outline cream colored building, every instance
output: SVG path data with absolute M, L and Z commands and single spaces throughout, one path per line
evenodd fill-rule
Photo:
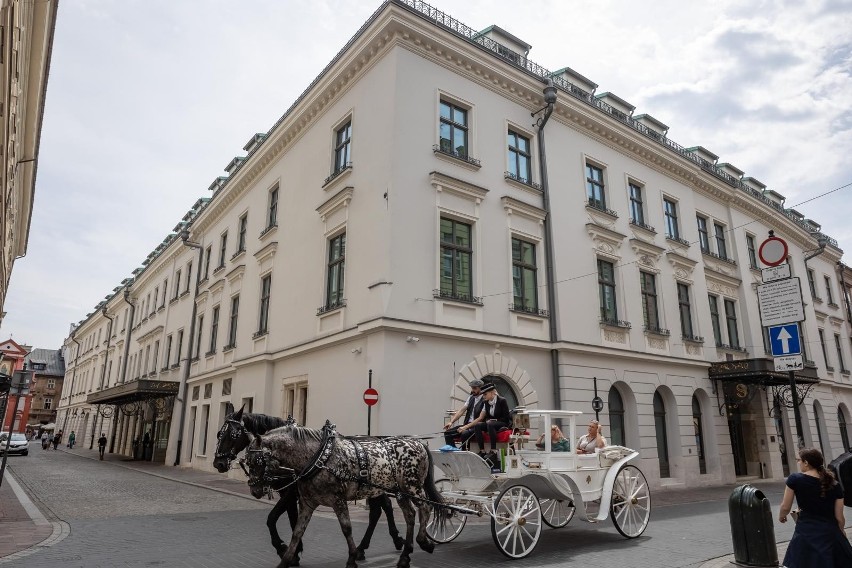
M 0 143 L 4 175 L 0 177 L 0 233 L 0 323 L 5 313 L 3 309 L 13 266 L 16 259 L 26 255 L 32 212 L 45 100 L 57 11 L 57 0 L 38 2 L 22 0 L 5 0 L 0 5 L 0 121 L 2 128 Z
M 845 446 L 852 396 L 848 270 L 841 285 L 840 250 L 817 224 L 784 207 L 783 197 L 702 147 L 683 148 L 667 137 L 668 127 L 567 68 L 552 73 L 526 59 L 531 46 L 496 26 L 479 33 L 420 2 L 390 1 L 382 6 L 268 133 L 255 135 L 211 187 L 210 200 L 200 200 L 135 273 L 76 327 L 68 340 L 66 387 L 58 418 L 92 431 L 109 431 L 116 451 L 131 453 L 134 440 L 151 431 L 154 459 L 209 470 L 226 402 L 319 427 L 328 417 L 345 433 L 366 433 L 368 416 L 361 396 L 370 379 L 381 396 L 370 417 L 372 434 L 418 434 L 440 430 L 447 410 L 461 405 L 468 380 L 491 375 L 512 404 L 588 411 L 596 391 L 606 403 L 599 416 L 609 440 L 640 449 L 643 470 L 654 485 L 710 485 L 758 475 L 780 478 L 796 457 L 780 450 L 795 438 L 791 409 L 783 405 L 786 375 L 772 371 L 758 311 L 756 287 L 761 281 L 756 249 L 772 229 L 789 243 L 791 271 L 803 281 L 807 318 L 803 325 L 811 367 L 799 373 L 805 440 L 834 456 Z M 549 79 L 556 86 L 556 100 L 549 109 L 544 94 Z M 813 271 L 815 295 L 808 290 L 808 269 Z M 94 427 L 90 417 L 112 413 Z

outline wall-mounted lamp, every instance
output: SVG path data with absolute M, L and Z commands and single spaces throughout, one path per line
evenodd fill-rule
M 413 343 L 419 342 L 420 340 L 420 338 L 415 336 L 409 336 L 406 338 L 406 342 Z
M 351 353 L 355 354 L 359 354 L 362 352 L 362 348 L 360 347 L 356 347 L 351 350 Z

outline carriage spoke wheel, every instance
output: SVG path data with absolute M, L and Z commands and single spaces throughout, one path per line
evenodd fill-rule
M 650 517 L 651 505 L 650 492 L 646 478 L 639 469 L 631 465 L 627 465 L 622 468 L 616 476 L 613 486 L 612 502 L 610 511 L 613 522 L 618 532 L 627 538 L 635 538 L 641 535 L 647 526 Z
M 442 509 L 438 511 L 434 511 L 426 528 L 427 535 L 430 540 L 441 544 L 450 542 L 459 536 L 465 526 L 468 516 L 452 509 Z M 450 480 L 446 479 L 441 479 L 434 482 L 440 494 L 452 490 L 452 484 Z M 443 522 L 441 520 L 437 515 L 443 515 Z
M 542 516 L 545 524 L 553 528 L 560 528 L 566 526 L 573 517 L 576 509 L 570 501 L 551 499 L 542 499 L 540 503 L 542 510 Z
M 491 519 L 491 528 L 494 542 L 505 556 L 515 559 L 527 556 L 535 547 L 540 537 L 542 520 L 542 513 L 539 500 L 529 488 L 520 485 L 508 488 L 499 494 L 495 502 L 493 515 Z

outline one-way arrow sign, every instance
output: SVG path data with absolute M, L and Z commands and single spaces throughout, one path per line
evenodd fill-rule
M 794 323 L 769 328 L 769 333 L 772 355 L 777 357 L 801 354 L 801 344 L 798 325 Z

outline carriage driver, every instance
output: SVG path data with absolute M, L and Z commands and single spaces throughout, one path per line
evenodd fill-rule
M 445 434 L 445 443 L 449 446 L 454 446 L 454 438 L 459 435 L 459 426 L 453 427 L 453 423 L 457 420 L 464 414 L 464 418 L 462 426 L 469 424 L 472 419 L 476 417 L 481 409 L 482 398 L 481 389 L 485 383 L 479 379 L 475 379 L 469 382 L 471 393 L 465 403 L 450 419 L 444 426 Z M 472 432 L 464 438 L 464 442 L 472 436 Z
M 488 432 L 491 448 L 491 454 L 496 454 L 497 444 L 497 434 L 501 429 L 509 428 L 512 420 L 507 400 L 499 395 L 494 384 L 488 383 L 481 388 L 484 402 L 479 415 L 475 420 L 459 429 L 460 432 L 473 431 L 480 448 L 480 455 L 484 457 L 484 433 Z

